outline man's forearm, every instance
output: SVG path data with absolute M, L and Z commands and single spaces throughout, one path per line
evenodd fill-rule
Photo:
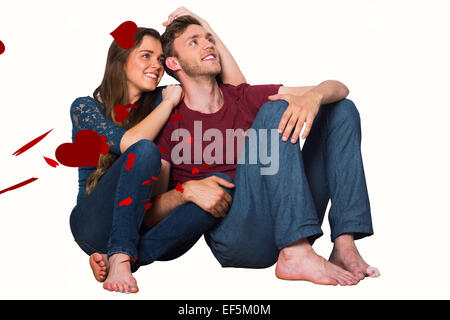
M 342 83 L 338 81 L 334 80 L 327 80 L 314 87 L 306 93 L 314 93 L 320 97 L 321 104 L 327 104 L 335 102 L 343 99 L 347 97 L 349 93 L 349 89 Z

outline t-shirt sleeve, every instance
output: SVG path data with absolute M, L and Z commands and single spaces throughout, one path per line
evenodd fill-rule
M 272 95 L 277 94 L 279 89 L 281 85 L 257 85 L 241 84 L 237 89 L 247 108 L 252 114 L 256 115 L 263 104 L 269 101 L 268 97 Z
M 79 131 L 87 129 L 97 132 L 100 136 L 104 136 L 107 138 L 107 142 L 110 147 L 110 152 L 117 154 L 121 154 L 120 147 L 120 142 L 123 135 L 126 131 L 107 119 L 104 114 L 101 105 L 91 97 L 81 97 L 83 98 L 78 98 L 71 104 L 70 113 L 73 129 L 73 139 Z
M 155 144 L 159 147 L 161 154 L 161 158 L 171 163 L 170 157 L 171 147 L 172 149 L 171 140 L 171 133 L 173 129 L 170 125 L 170 123 L 167 123 L 160 132 L 158 136 L 155 140 Z

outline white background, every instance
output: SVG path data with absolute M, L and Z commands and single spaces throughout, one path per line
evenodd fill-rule
M 447 127 L 450 117 L 448 97 L 450 8 L 447 1 L 195 1 L 2 1 L 0 7 L 0 37 L 7 49 L 0 57 L 0 190 L 32 177 L 40 179 L 24 187 L 0 195 L 0 299 L 51 299 L 348 299 L 448 299 L 450 282 L 448 274 L 450 213 L 448 205 L 449 180 L 449 135 Z M 90 95 L 102 79 L 107 51 L 112 39 L 109 33 L 126 20 L 164 32 L 162 24 L 168 14 L 183 4 L 208 21 L 230 49 L 251 84 L 280 83 L 287 85 L 314 85 L 326 79 L 340 80 L 350 88 L 350 96 L 360 111 L 362 126 L 362 150 L 375 230 L 375 235 L 357 242 L 361 252 L 370 264 L 379 267 L 382 275 L 379 279 L 367 279 L 353 287 L 327 287 L 304 282 L 279 281 L 274 274 L 274 267 L 262 270 L 222 269 L 201 239 L 195 247 L 180 259 L 170 262 L 158 262 L 142 268 L 135 274 L 140 288 L 139 295 L 125 295 L 107 292 L 93 279 L 86 256 L 74 242 L 69 227 L 69 218 L 77 193 L 77 169 L 61 166 L 53 168 L 44 163 L 43 156 L 54 158 L 55 148 L 71 139 L 70 105 L 76 97 Z M 314 246 L 317 252 L 327 258 L 331 250 L 328 224 L 326 220 L 323 227 L 325 234 Z M 21 145 L 54 128 L 42 142 L 18 157 L 11 156 Z M 165 76 L 160 84 L 175 83 L 170 77 Z

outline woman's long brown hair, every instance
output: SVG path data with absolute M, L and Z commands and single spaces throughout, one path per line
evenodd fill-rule
M 104 76 L 100 86 L 94 91 L 93 95 L 94 99 L 100 103 L 105 113 L 106 118 L 110 120 L 123 129 L 128 130 L 146 117 L 152 110 L 157 96 L 157 92 L 145 92 L 135 104 L 137 108 L 131 110 L 127 118 L 123 121 L 119 123 L 114 120 L 115 113 L 114 108 L 119 104 L 125 105 L 129 103 L 129 99 L 127 87 L 127 80 L 125 72 L 125 65 L 132 50 L 140 45 L 144 36 L 148 35 L 159 41 L 160 37 L 159 31 L 149 28 L 139 28 L 135 36 L 134 35 L 135 43 L 134 47 L 128 50 L 122 49 L 114 40 L 110 46 L 108 53 Z M 93 190 L 101 178 L 113 164 L 119 156 L 110 152 L 105 155 L 100 155 L 98 167 L 89 177 L 86 184 L 86 194 L 90 194 Z

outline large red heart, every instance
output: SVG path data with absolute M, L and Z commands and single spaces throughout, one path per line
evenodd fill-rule
M 81 130 L 76 135 L 74 139 L 74 143 L 65 143 L 60 145 L 55 152 L 55 156 L 58 161 L 65 166 L 72 167 L 97 167 L 100 155 L 101 154 L 107 154 L 109 151 L 109 146 L 107 143 L 106 137 L 98 135 L 97 132 L 90 130 Z
M 114 31 L 110 33 L 118 45 L 122 48 L 126 50 L 130 49 L 134 46 L 135 42 L 134 36 L 137 32 L 138 29 L 136 24 L 132 21 L 126 21 L 119 25 Z
M 115 114 L 114 119 L 118 122 L 120 122 L 124 121 L 129 114 L 130 111 L 127 109 L 133 109 L 137 108 L 137 106 L 133 104 L 128 104 L 124 106 L 120 104 L 114 107 Z

